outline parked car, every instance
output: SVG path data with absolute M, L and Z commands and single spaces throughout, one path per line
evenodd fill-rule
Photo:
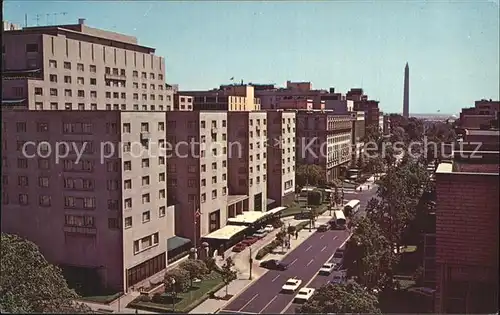
M 258 230 L 257 229 L 256 233 L 267 235 L 269 233 L 263 228 L 262 228 Z
M 271 224 L 267 225 L 263 228 L 267 233 L 268 233 L 272 232 L 274 229 L 273 225 L 269 225 Z
M 343 262 L 344 255 L 344 251 L 340 250 L 337 250 L 334 255 L 332 261 L 337 264 L 341 265 Z
M 333 277 L 330 283 L 335 284 L 343 284 L 347 282 L 347 272 L 348 271 L 344 270 L 333 271 Z
M 289 278 L 282 287 L 282 291 L 285 292 L 295 292 L 299 287 L 302 284 L 302 280 L 295 278 Z
M 317 230 L 319 232 L 326 232 L 328 229 L 329 228 L 328 225 L 324 224 L 323 224 L 319 226 Z
M 301 288 L 296 296 L 295 295 L 294 302 L 297 303 L 304 303 L 308 301 L 313 295 L 315 291 L 316 290 L 312 288 L 308 288 L 304 287 L 305 288 Z
M 246 243 L 249 246 L 253 244 L 258 241 L 258 238 L 251 236 L 247 236 L 242 242 Z
M 275 270 L 279 270 L 283 271 L 287 269 L 288 267 L 288 265 L 279 261 L 275 259 L 271 259 L 271 260 L 264 261 L 260 263 L 260 266 L 267 269 Z
M 248 245 L 242 242 L 241 242 L 237 244 L 233 247 L 232 251 L 235 252 L 240 252 L 244 250 L 247 246 Z
M 252 237 L 259 239 L 260 239 L 266 236 L 268 234 L 266 233 L 259 233 L 257 232 L 253 234 Z
M 334 269 L 335 265 L 334 263 L 326 263 L 320 268 L 319 273 L 321 275 L 330 275 Z

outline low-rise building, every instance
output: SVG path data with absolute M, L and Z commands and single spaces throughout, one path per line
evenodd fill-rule
M 185 91 L 177 92 L 181 95 L 193 97 L 193 110 L 199 110 L 208 111 L 212 110 L 221 111 L 253 111 L 261 109 L 260 99 L 254 95 L 254 87 L 250 85 L 242 84 L 239 85 L 235 84 L 231 85 L 220 86 L 220 88 L 207 91 Z

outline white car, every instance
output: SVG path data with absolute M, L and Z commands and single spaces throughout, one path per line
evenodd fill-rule
M 326 275 L 330 275 L 334 269 L 335 265 L 334 263 L 325 263 L 321 268 L 319 271 L 319 274 Z
M 295 297 L 294 300 L 295 303 L 303 303 L 308 301 L 313 295 L 315 291 L 316 290 L 312 288 L 308 288 L 304 287 L 305 288 L 301 288 L 298 293 Z
M 275 228 L 271 225 L 267 225 L 262 229 L 265 231 L 269 233 L 273 231 L 274 229 Z
M 286 281 L 286 282 L 282 287 L 282 291 L 289 292 L 295 292 L 301 284 L 302 282 L 302 280 L 294 278 L 291 278 Z

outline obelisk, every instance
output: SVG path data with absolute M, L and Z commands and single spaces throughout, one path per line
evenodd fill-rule
M 408 63 L 406 63 L 404 77 L 404 90 L 403 109 L 403 117 L 408 118 L 409 116 L 409 68 Z

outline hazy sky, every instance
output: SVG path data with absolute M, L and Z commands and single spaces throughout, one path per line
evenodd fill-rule
M 387 112 L 400 112 L 402 107 L 404 65 L 408 61 L 410 68 L 410 113 L 458 113 L 462 107 L 471 106 L 474 100 L 485 98 L 499 99 L 499 11 L 498 0 L 444 1 L 340 1 L 220 2 L 198 1 L 175 2 L 171 1 L 93 2 L 75 0 L 70 2 L 32 1 L 4 1 L 4 19 L 24 25 L 26 13 L 29 25 L 36 25 L 36 14 L 40 14 L 39 25 L 74 23 L 79 18 L 86 18 L 87 25 L 136 36 L 141 44 L 157 48 L 157 54 L 166 57 L 167 83 L 180 83 L 181 89 L 209 89 L 228 82 L 230 77 L 247 82 L 285 84 L 286 80 L 312 81 L 314 88 L 334 88 L 345 93 L 350 87 L 362 87 L 371 98 L 380 100 L 382 109 Z M 57 17 L 46 14 L 68 12 Z

